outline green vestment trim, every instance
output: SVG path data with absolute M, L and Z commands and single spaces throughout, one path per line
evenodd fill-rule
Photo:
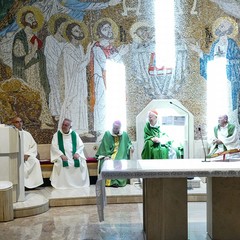
M 72 146 L 72 154 L 73 156 L 76 152 L 77 142 L 77 137 L 75 132 L 73 131 L 71 132 Z M 58 142 L 59 148 L 63 153 L 65 156 L 65 152 L 63 138 L 62 134 L 59 130 L 58 133 Z M 80 167 L 80 163 L 78 159 L 74 159 L 74 167 Z M 62 161 L 63 163 L 63 167 L 67 167 L 68 165 L 68 161 Z
M 235 125 L 231 124 L 228 124 L 227 128 L 228 126 L 228 136 L 226 137 L 229 137 L 233 135 L 235 129 Z M 218 131 L 220 128 L 221 127 L 218 126 L 214 127 L 214 133 L 216 138 L 218 138 Z
M 228 127 L 228 133 L 227 138 L 233 135 L 235 129 L 235 125 L 229 123 L 227 127 Z M 218 139 L 218 131 L 220 128 L 219 124 L 218 126 L 215 126 L 214 129 L 214 134 L 217 139 Z M 215 153 L 217 151 L 218 147 L 217 143 L 214 149 L 213 149 L 211 153 L 209 153 L 208 157 Z M 223 144 L 224 151 L 227 151 L 227 147 Z

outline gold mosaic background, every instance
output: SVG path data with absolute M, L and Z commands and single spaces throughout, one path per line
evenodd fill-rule
M 200 125 L 205 136 L 206 132 L 206 80 L 201 77 L 199 73 L 199 56 L 188 47 L 187 48 L 187 59 L 186 78 L 177 92 L 170 94 L 165 94 L 151 95 L 147 94 L 143 86 L 137 83 L 136 76 L 131 74 L 132 59 L 125 55 L 123 59 L 127 72 L 126 76 L 127 90 L 127 127 L 132 139 L 136 140 L 136 117 L 143 108 L 153 99 L 160 98 L 160 99 L 173 98 L 179 100 L 194 116 L 194 122 L 196 130 Z M 57 123 L 53 118 L 54 126 L 52 129 L 40 129 L 39 117 L 41 109 L 40 93 L 30 88 L 23 80 L 12 78 L 12 69 L 4 61 L 3 56 L 0 51 L 0 122 L 10 124 L 9 120 L 17 114 L 23 118 L 26 129 L 30 131 L 38 143 L 50 143 L 53 134 L 57 128 Z M 215 20 L 221 17 L 229 16 L 215 3 L 209 0 L 196 1 L 196 14 L 191 13 L 193 10 L 193 0 L 180 0 L 176 6 L 176 27 L 178 34 L 187 46 L 194 43 L 198 42 L 201 48 L 208 53 L 211 44 L 214 40 L 212 34 L 212 26 Z M 89 41 L 92 41 L 94 23 L 103 17 L 113 19 L 122 30 L 122 39 L 118 38 L 115 42 L 115 46 L 119 46 L 123 44 L 131 44 L 133 41 L 129 32 L 132 24 L 141 21 L 146 20 L 154 27 L 154 12 L 153 8 L 154 4 L 152 0 L 146 1 L 142 0 L 140 9 L 141 15 L 136 15 L 133 11 L 129 11 L 128 16 L 122 16 L 123 8 L 122 3 L 97 11 L 87 11 L 83 20 L 88 28 L 89 32 Z M 14 18 L 17 9 L 21 8 L 21 4 L 17 5 L 15 0 L 15 5 L 11 8 L 9 19 Z M 46 22 L 39 34 L 43 39 L 48 35 Z M 1 30 L 6 26 L 6 18 L 0 22 Z M 92 127 L 92 114 L 89 112 L 89 126 Z M 136 6 L 138 1 L 130 1 L 131 6 Z M 199 139 L 198 130 L 195 133 L 195 139 Z M 235 40 L 239 43 L 239 33 Z M 233 18 L 238 24 L 240 19 Z M 4 37 L 3 35 L 0 40 L 2 41 Z M 90 141 L 87 138 L 83 141 Z M 88 43 L 86 41 L 85 50 Z M 27 0 L 24 4 L 28 4 Z

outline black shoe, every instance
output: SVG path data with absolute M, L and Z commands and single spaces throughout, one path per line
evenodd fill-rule
M 120 187 L 116 184 L 114 184 L 112 185 L 110 186 L 116 188 Z

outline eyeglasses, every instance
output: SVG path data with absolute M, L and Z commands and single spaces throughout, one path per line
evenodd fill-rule
M 71 126 L 70 124 L 64 124 L 63 122 L 62 126 L 68 127 L 72 127 Z

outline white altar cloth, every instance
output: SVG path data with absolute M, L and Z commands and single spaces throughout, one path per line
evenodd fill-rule
M 226 161 L 220 162 L 204 162 L 203 159 L 163 159 L 161 160 L 106 160 L 103 165 L 103 167 L 97 181 L 96 186 L 96 192 L 98 212 L 100 221 L 104 221 L 104 207 L 106 204 L 105 183 L 105 179 L 126 178 L 130 179 L 133 178 L 172 178 L 203 177 L 240 177 L 240 162 L 236 161 L 230 162 Z

